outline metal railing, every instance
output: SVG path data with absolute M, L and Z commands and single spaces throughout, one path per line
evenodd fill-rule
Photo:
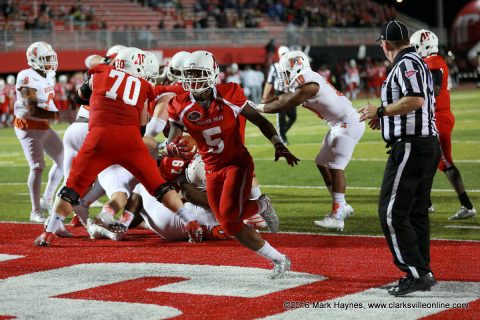
M 230 29 L 180 29 L 151 31 L 146 29 L 142 30 L 111 31 L 107 30 L 91 31 L 84 30 L 68 31 L 57 31 L 39 30 L 15 32 L 11 31 L 4 31 L 0 33 L 0 51 L 19 51 L 24 50 L 34 41 L 45 41 L 51 44 L 57 50 L 68 50 L 93 49 L 104 50 L 115 44 L 120 44 L 147 49 L 185 47 L 199 47 L 218 46 L 227 47 L 264 46 L 273 38 L 277 45 L 300 46 L 306 45 L 315 46 L 342 46 L 373 45 L 379 34 L 379 28 L 314 28 L 302 29 L 282 27 L 265 29 L 236 28 Z M 444 30 L 436 31 L 442 38 L 445 34 Z

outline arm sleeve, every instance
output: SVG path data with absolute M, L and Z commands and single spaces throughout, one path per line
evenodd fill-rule
M 16 82 L 16 86 L 19 90 L 22 88 L 29 88 L 33 89 L 38 90 L 38 88 L 36 84 L 37 81 L 36 81 L 30 77 L 29 77 L 28 73 L 24 72 L 20 72 L 17 77 Z
M 397 74 L 398 81 L 401 87 L 402 92 L 404 96 L 421 97 L 425 97 L 423 84 L 422 77 L 422 72 L 421 66 L 414 62 L 406 59 L 400 62 Z
M 431 70 L 433 80 L 433 84 L 436 86 L 442 86 L 443 78 L 443 73 L 441 69 L 437 69 L 435 70 Z

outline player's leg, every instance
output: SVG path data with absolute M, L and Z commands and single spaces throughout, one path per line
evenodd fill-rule
M 285 132 L 288 132 L 296 120 L 297 118 L 297 108 L 291 108 L 290 110 L 286 111 L 286 115 L 288 116 L 288 120 L 286 121 L 286 125 Z
M 45 222 L 45 218 L 40 205 L 41 191 L 41 183 L 42 173 L 45 166 L 42 143 L 42 138 L 45 133 L 45 130 L 23 130 L 16 128 L 14 128 L 16 135 L 20 142 L 26 159 L 30 169 L 28 179 L 28 185 L 32 206 L 32 210 L 30 216 L 30 221 L 35 222 Z
M 328 167 L 329 162 L 333 159 L 332 148 L 333 139 L 332 128 L 326 134 L 323 141 L 322 147 L 316 157 L 315 162 L 320 173 L 324 181 L 326 187 L 332 199 L 333 204 L 333 193 L 332 185 L 333 183 L 331 173 Z M 331 212 L 326 215 L 330 217 Z M 317 221 L 314 223 L 317 224 Z
M 278 112 L 276 116 L 276 123 L 277 131 L 280 135 L 281 139 L 282 139 L 283 143 L 288 144 L 288 140 L 287 140 L 285 128 L 286 124 L 286 116 L 285 112 Z
M 49 211 L 53 205 L 54 194 L 63 177 L 63 171 L 64 155 L 63 144 L 59 136 L 54 130 L 50 128 L 46 133 L 42 141 L 45 152 L 54 162 L 49 172 L 47 185 L 43 197 L 43 201 L 47 204 Z
M 73 211 L 73 207 L 79 204 L 80 199 L 86 192 L 101 171 L 112 164 L 116 160 L 111 156 L 115 151 L 115 140 L 103 135 L 109 132 L 109 128 L 104 129 L 93 129 L 87 137 L 84 144 L 73 161 L 72 168 L 65 186 L 61 189 L 58 195 L 53 208 L 51 218 L 44 232 L 33 242 L 38 246 L 48 246 L 53 239 L 53 235 L 61 225 L 66 217 Z
M 454 118 L 452 114 L 448 113 L 444 115 L 444 113 L 437 113 L 436 116 L 437 126 L 442 154 L 438 168 L 444 172 L 447 178 L 457 194 L 462 207 L 452 216 L 448 218 L 453 220 L 469 218 L 475 216 L 476 211 L 465 189 L 461 175 L 458 169 L 455 165 L 453 161 L 451 149 L 451 135 L 454 125 Z

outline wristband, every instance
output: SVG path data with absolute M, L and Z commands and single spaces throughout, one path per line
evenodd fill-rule
M 279 143 L 283 145 L 283 143 L 279 136 L 277 135 L 276 135 L 272 137 L 270 141 L 271 141 L 272 145 L 275 146 Z
M 384 117 L 385 111 L 385 107 L 383 106 L 381 106 L 377 108 L 376 114 L 378 118 L 380 118 Z
M 256 110 L 263 113 L 264 112 L 265 104 L 263 103 L 259 103 L 261 104 L 257 104 L 255 107 Z

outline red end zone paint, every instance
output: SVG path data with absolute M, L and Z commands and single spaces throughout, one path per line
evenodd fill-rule
M 265 239 L 290 257 L 293 264 L 293 271 L 321 275 L 328 279 L 253 298 L 149 291 L 164 284 L 179 283 L 187 280 L 183 277 L 145 277 L 60 295 L 56 298 L 81 299 L 141 303 L 175 307 L 183 313 L 176 318 L 189 318 L 248 319 L 264 317 L 286 311 L 283 306 L 284 301 L 322 301 L 338 298 L 390 283 L 402 275 L 393 265 L 391 256 L 384 239 L 365 237 L 345 237 L 287 234 L 272 235 L 266 234 Z M 0 279 L 86 263 L 155 263 L 197 265 L 250 267 L 270 269 L 269 264 L 262 258 L 239 245 L 234 241 L 208 242 L 193 244 L 182 242 L 167 243 L 145 230 L 132 230 L 124 241 L 116 243 L 108 240 L 94 241 L 87 239 L 85 230 L 78 228 L 71 229 L 77 236 L 72 239 L 57 239 L 50 248 L 33 248 L 33 240 L 43 228 L 39 225 L 19 224 L 0 224 L 0 254 L 20 255 L 25 257 L 0 262 Z M 480 242 L 432 241 L 432 268 L 439 281 L 457 281 L 480 282 Z M 450 310 L 431 315 L 430 319 L 476 319 L 480 314 L 480 302 L 471 302 L 468 310 L 458 309 Z M 242 273 L 230 286 L 242 281 Z M 115 266 L 110 271 L 116 273 Z

